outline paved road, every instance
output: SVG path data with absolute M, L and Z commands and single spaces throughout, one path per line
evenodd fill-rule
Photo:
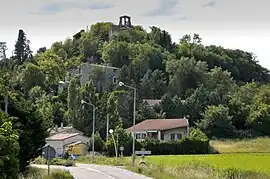
M 77 179 L 88 179 L 92 178 L 97 179 L 144 179 L 153 179 L 139 174 L 134 173 L 122 168 L 118 167 L 111 166 L 107 166 L 88 164 L 78 164 L 77 162 L 76 167 L 52 166 L 51 165 L 51 169 L 56 169 L 69 170 L 72 175 Z M 34 165 L 34 164 L 30 166 L 41 168 L 46 168 L 47 170 L 47 165 Z

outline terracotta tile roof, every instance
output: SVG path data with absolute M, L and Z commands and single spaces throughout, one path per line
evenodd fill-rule
M 149 119 L 151 120 L 146 120 L 142 122 L 135 125 L 135 130 L 137 131 L 141 131 L 158 130 L 166 130 L 181 127 L 185 127 L 189 125 L 187 119 Z M 131 132 L 133 131 L 133 126 L 127 129 L 126 130 L 126 131 Z
M 153 99 L 143 99 L 143 101 L 147 103 L 151 106 L 158 105 L 161 103 L 161 100 Z
M 79 133 L 60 133 L 56 134 L 50 137 L 46 138 L 46 140 L 64 140 L 68 138 L 69 138 L 79 135 Z

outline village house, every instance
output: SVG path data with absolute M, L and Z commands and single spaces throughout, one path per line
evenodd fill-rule
M 143 140 L 149 137 L 157 139 L 161 141 L 165 141 L 182 139 L 184 137 L 189 137 L 189 124 L 188 119 L 184 118 L 182 119 L 151 119 L 143 121 L 142 122 L 135 125 L 135 137 L 138 141 Z M 133 126 L 125 130 L 133 135 Z
M 79 133 L 59 133 L 46 138 L 46 146 L 50 145 L 52 147 L 56 150 L 56 157 L 59 158 L 63 157 L 70 147 L 70 145 L 74 146 L 80 144 L 80 147 L 81 149 L 79 154 L 81 155 L 85 155 L 87 152 L 87 147 L 90 140 L 89 138 Z

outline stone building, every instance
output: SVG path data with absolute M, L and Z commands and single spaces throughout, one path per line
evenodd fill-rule
M 82 84 L 84 84 L 88 82 L 90 78 L 92 79 L 96 88 L 97 92 L 111 91 L 110 90 L 111 86 L 117 84 L 117 81 L 116 76 L 117 78 L 119 72 L 119 68 L 108 66 L 93 64 L 87 62 L 74 69 L 70 69 L 67 73 L 65 78 L 65 82 L 69 83 L 68 82 L 71 76 L 75 76 L 75 75 L 79 76 L 80 82 Z M 60 84 L 60 88 L 62 87 Z

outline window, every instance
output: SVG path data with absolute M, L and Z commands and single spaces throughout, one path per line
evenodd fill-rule
M 182 139 L 182 134 L 180 133 L 173 133 L 175 134 L 171 134 L 171 140 L 178 140 Z
M 142 133 L 142 139 L 145 139 L 146 137 L 146 133 Z
M 176 134 L 176 140 L 182 139 L 182 134 L 178 133 L 180 134 Z
M 171 140 L 175 140 L 175 134 L 171 134 Z
M 146 133 L 140 133 L 136 134 L 136 139 L 145 139 L 146 137 Z
M 164 132 L 161 132 L 161 140 L 164 140 Z

